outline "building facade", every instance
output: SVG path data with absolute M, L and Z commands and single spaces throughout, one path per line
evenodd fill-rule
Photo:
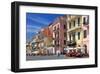
M 77 48 L 77 51 L 80 51 L 84 53 L 88 53 L 89 45 L 89 37 L 88 39 L 89 35 L 89 17 L 88 16 L 76 15 L 78 16 L 74 15 L 68 15 L 68 21 L 67 19 L 68 23 L 67 21 L 68 26 L 67 24 L 68 28 L 67 32 L 68 40 L 67 38 L 68 42 L 73 43 L 71 42 L 76 43 L 75 47 Z M 79 49 L 81 50 L 78 50 Z
M 54 21 L 53 26 L 53 43 L 56 54 L 58 52 L 63 54 L 64 50 L 64 49 L 67 45 L 66 41 L 67 43 L 67 32 L 66 34 L 67 28 L 67 23 L 66 22 L 67 16 L 62 16 L 60 17 L 59 17 Z

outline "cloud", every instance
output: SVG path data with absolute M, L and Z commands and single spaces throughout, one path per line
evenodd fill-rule
M 51 22 L 47 20 L 47 19 L 39 17 L 40 16 L 34 17 L 36 16 L 32 17 L 27 17 L 27 19 L 32 20 L 34 22 L 40 23 L 40 24 L 44 25 L 48 25 L 49 22 Z
M 27 33 L 36 33 L 43 27 L 33 25 L 27 25 Z
M 41 26 L 31 25 L 27 25 L 27 28 L 30 29 L 41 29 L 42 27 Z
M 29 32 L 32 33 L 36 33 L 40 30 L 34 29 L 27 29 L 28 34 Z

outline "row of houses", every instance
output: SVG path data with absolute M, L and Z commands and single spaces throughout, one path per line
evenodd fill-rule
M 46 53 L 47 53 L 47 52 L 51 54 L 56 54 L 58 52 L 61 54 L 65 53 L 65 50 L 69 50 L 72 47 L 76 49 L 76 51 L 80 51 L 84 53 L 89 53 L 89 16 L 85 15 L 87 16 L 79 15 L 63 15 L 65 16 L 61 16 L 55 19 L 54 22 L 51 23 L 47 26 L 49 27 L 46 27 L 40 30 L 37 35 L 33 37 L 32 41 L 30 42 L 31 48 L 31 50 L 35 51 L 36 50 L 43 52 L 45 49 Z

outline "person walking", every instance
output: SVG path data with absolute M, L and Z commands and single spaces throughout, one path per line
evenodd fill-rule
M 57 56 L 60 56 L 60 50 L 57 50 Z

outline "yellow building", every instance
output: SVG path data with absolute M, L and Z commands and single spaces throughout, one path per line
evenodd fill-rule
M 88 41 L 88 31 L 90 30 L 88 28 L 86 29 L 87 30 L 87 33 L 85 33 L 85 30 L 83 28 L 86 23 L 84 25 L 84 22 L 88 22 L 88 20 L 87 19 L 84 19 L 86 17 L 87 18 L 86 16 L 82 16 L 82 15 L 68 15 L 68 19 L 67 19 L 67 26 L 68 28 L 67 28 L 67 39 L 69 42 L 75 42 L 76 43 L 76 48 L 79 48 L 80 47 L 82 49 L 85 44 L 87 47 L 88 48 L 88 43 L 90 42 Z M 84 39 L 86 39 L 87 40 L 87 43 L 84 43 Z M 86 38 L 85 37 L 86 36 Z M 88 24 L 89 24 L 89 23 Z M 87 39 L 86 38 L 87 38 Z M 82 50 L 81 50 L 82 51 Z M 88 51 L 87 51 L 88 52 Z

